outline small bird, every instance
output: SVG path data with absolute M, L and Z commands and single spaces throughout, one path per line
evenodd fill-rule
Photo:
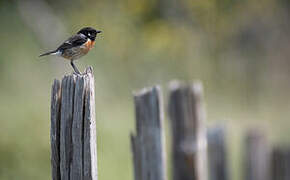
M 39 56 L 40 57 L 48 55 L 55 55 L 60 56 L 66 59 L 70 60 L 71 65 L 77 74 L 81 74 L 79 70 L 77 68 L 74 63 L 74 61 L 85 55 L 93 48 L 97 34 L 102 32 L 103 31 L 96 30 L 93 28 L 89 27 L 85 27 L 80 30 L 77 34 L 72 36 L 69 38 L 56 49 L 55 50 L 44 53 Z

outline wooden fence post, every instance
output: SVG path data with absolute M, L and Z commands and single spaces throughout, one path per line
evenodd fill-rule
M 272 176 L 271 180 L 289 180 L 290 178 L 290 149 L 285 147 L 274 147 L 271 156 L 271 176 Z
M 65 76 L 61 81 L 55 80 L 52 87 L 51 106 L 51 153 L 52 175 L 52 180 L 97 180 L 97 161 L 96 138 L 95 115 L 94 84 L 94 79 L 91 67 L 87 68 L 85 74 L 81 75 L 76 75 L 76 74 Z
M 139 92 L 135 94 L 134 101 L 135 99 L 136 120 L 136 124 L 137 134 L 135 135 L 131 134 L 131 146 L 133 154 L 134 170 L 135 180 L 166 180 L 165 156 L 164 141 L 163 118 L 163 114 L 160 97 L 160 91 L 158 87 L 154 87 L 152 88 L 144 89 Z
M 254 129 L 247 132 L 246 140 L 246 144 L 245 149 L 246 147 L 245 160 L 245 180 L 269 180 L 270 178 L 270 164 L 269 159 L 270 161 L 269 145 L 267 139 L 262 132 Z
M 173 158 L 173 180 L 207 180 L 207 145 L 205 124 L 205 111 L 202 105 L 202 85 L 199 83 L 195 83 L 191 86 L 186 85 L 176 82 L 172 82 L 170 85 L 169 110 L 169 114 L 171 121 L 172 132 L 173 142 L 172 146 Z
M 208 129 L 207 133 L 208 143 L 208 156 L 209 172 L 210 180 L 227 180 L 229 179 L 227 160 L 226 142 L 225 137 L 225 131 L 223 127 L 215 127 Z

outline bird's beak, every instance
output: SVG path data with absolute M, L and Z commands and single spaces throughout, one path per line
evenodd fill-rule
M 103 32 L 101 31 L 96 31 L 97 34 Z

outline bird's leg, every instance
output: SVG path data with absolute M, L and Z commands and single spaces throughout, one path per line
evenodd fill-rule
M 71 65 L 73 68 L 76 74 L 81 74 L 79 70 L 77 68 L 73 62 L 73 60 L 71 60 Z

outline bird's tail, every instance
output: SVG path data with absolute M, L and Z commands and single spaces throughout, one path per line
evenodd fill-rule
M 50 55 L 57 55 L 58 53 L 58 51 L 56 50 L 52 50 L 54 51 L 51 51 L 44 53 L 38 56 L 40 57 Z

